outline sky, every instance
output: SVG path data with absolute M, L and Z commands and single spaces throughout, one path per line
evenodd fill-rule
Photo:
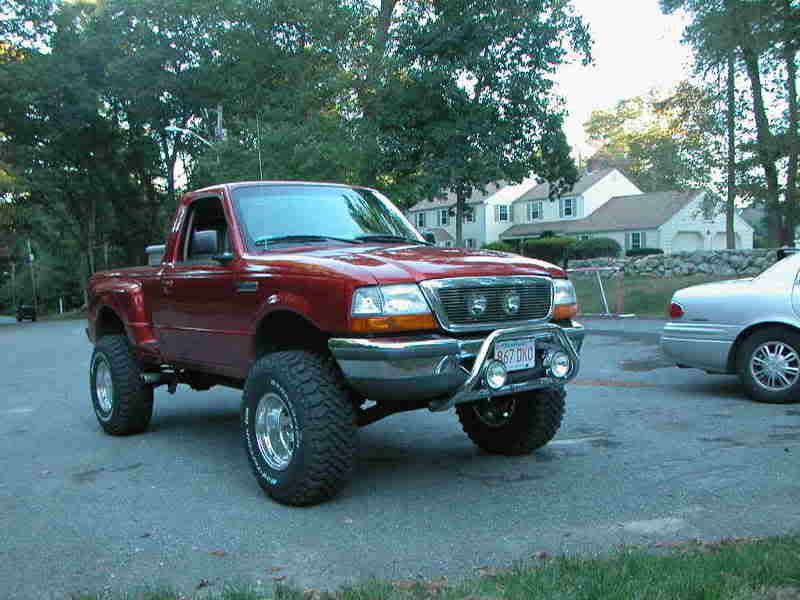
M 567 137 L 575 152 L 586 158 L 595 151 L 586 141 L 583 126 L 593 110 L 610 108 L 622 99 L 644 94 L 654 88 L 668 90 L 678 82 L 691 74 L 691 50 L 680 43 L 685 23 L 685 16 L 666 16 L 660 11 L 658 0 L 573 0 L 573 4 L 588 24 L 594 43 L 593 51 L 594 65 L 584 67 L 578 63 L 562 67 L 556 78 L 559 92 L 566 101 L 569 114 L 565 124 Z

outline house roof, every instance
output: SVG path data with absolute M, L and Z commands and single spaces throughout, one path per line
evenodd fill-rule
M 440 209 L 455 206 L 456 202 L 456 196 L 453 192 L 449 192 L 444 196 L 418 202 L 408 209 L 409 212 L 423 210 Z M 471 196 L 467 200 L 467 204 L 480 204 L 499 190 L 503 189 L 507 184 L 503 182 L 487 184 L 485 193 L 478 189 L 474 189 Z
M 598 169 L 600 170 L 585 173 L 574 185 L 572 189 L 567 195 L 581 195 L 616 169 L 612 168 Z M 535 186 L 523 195 L 516 199 L 516 201 L 526 201 L 544 199 L 549 199 L 550 188 L 550 184 L 546 182 Z
M 424 230 L 432 234 L 437 242 L 454 241 L 453 236 L 446 230 L 442 228 L 428 228 Z
M 586 218 L 568 220 L 531 223 L 515 225 L 500 235 L 505 239 L 538 235 L 547 231 L 556 231 L 567 234 L 602 231 L 655 229 L 661 226 L 691 202 L 704 193 L 693 189 L 692 191 L 679 191 L 659 192 L 616 197 L 602 205 Z

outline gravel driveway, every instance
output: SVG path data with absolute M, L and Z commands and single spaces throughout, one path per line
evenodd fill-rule
M 89 407 L 86 366 L 91 352 L 80 321 L 0 326 L 0 538 L 0 577 L 4 594 L 13 598 L 60 597 L 79 592 L 167 585 L 191 592 L 205 578 L 218 590 L 222 582 L 270 583 L 279 576 L 303 586 L 330 587 L 374 576 L 394 579 L 469 576 L 483 565 L 506 565 L 544 551 L 551 554 L 603 552 L 616 544 L 647 544 L 676 539 L 775 534 L 800 530 L 800 406 L 756 405 L 745 398 L 735 379 L 670 368 L 657 353 L 658 322 L 593 322 L 584 350 L 584 366 L 578 381 L 569 388 L 567 421 L 555 442 L 533 456 L 513 459 L 484 455 L 470 444 L 453 414 L 410 413 L 389 418 L 361 431 L 360 464 L 352 484 L 335 501 L 310 509 L 288 509 L 265 498 L 249 471 L 238 433 L 239 392 L 218 388 L 202 393 L 180 390 L 174 397 L 159 389 L 152 429 L 145 435 L 115 439 L 102 434 Z

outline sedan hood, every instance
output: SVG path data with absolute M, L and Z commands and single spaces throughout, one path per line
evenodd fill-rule
M 512 254 L 490 251 L 475 251 L 415 245 L 366 244 L 361 246 L 341 246 L 321 248 L 317 245 L 291 248 L 291 255 L 273 252 L 264 253 L 255 257 L 259 262 L 280 263 L 288 260 L 331 271 L 363 281 L 385 284 L 415 282 L 440 278 L 487 276 L 538 275 L 565 278 L 564 270 L 549 263 Z

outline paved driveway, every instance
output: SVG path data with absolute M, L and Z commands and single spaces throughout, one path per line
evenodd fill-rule
M 538 553 L 586 553 L 605 550 L 619 543 L 650 543 L 674 539 L 776 534 L 800 529 L 800 407 L 757 405 L 744 398 L 735 379 L 670 368 L 658 355 L 655 324 L 599 322 L 586 342 L 581 380 L 570 388 L 568 415 L 557 440 L 533 456 L 513 459 L 484 455 L 467 442 L 453 414 L 413 413 L 392 417 L 361 431 L 360 464 L 353 482 L 337 500 L 311 509 L 291 509 L 268 501 L 251 476 L 238 435 L 238 392 L 217 388 L 205 393 L 181 391 L 173 397 L 159 389 L 152 431 L 140 436 L 113 439 L 101 433 L 90 410 L 86 387 L 89 348 L 79 321 L 0 326 L 0 547 L 0 578 L 5 596 L 24 598 L 167 584 L 190 592 L 204 578 L 218 590 L 222 581 L 271 584 L 272 576 L 285 576 L 301 585 L 329 587 L 373 576 L 395 578 L 471 575 L 481 565 L 505 565 Z

